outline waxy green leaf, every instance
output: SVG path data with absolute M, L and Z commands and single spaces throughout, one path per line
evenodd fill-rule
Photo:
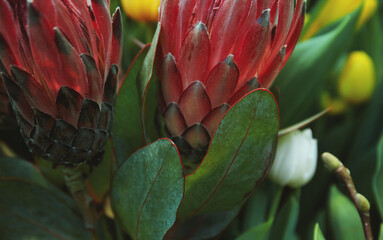
M 335 186 L 332 186 L 330 190 L 330 197 L 328 205 L 328 217 L 330 225 L 333 235 L 333 239 L 337 240 L 344 239 L 364 239 L 363 227 L 356 208 L 350 200 L 341 193 L 339 191 Z
M 232 107 L 225 115 L 221 121 L 211 141 L 207 154 L 199 167 L 196 171 L 186 177 L 185 196 L 180 209 L 180 218 L 186 218 L 195 214 L 199 214 L 228 211 L 234 207 L 242 204 L 248 197 L 257 184 L 262 180 L 274 156 L 279 125 L 278 108 L 273 96 L 267 89 L 259 89 L 250 93 Z
M 56 188 L 45 179 L 31 163 L 15 158 L 1 158 L 0 161 L 0 227 L 0 235 L 2 239 L 12 240 L 29 239 L 49 240 L 52 239 L 90 239 L 90 235 L 86 229 L 82 218 L 74 204 L 74 201 Z
M 348 50 L 352 42 L 352 36 L 354 35 L 356 23 L 359 16 L 360 10 L 357 10 L 350 15 L 345 17 L 329 29 L 331 30 L 323 34 L 302 42 L 298 43 L 292 55 L 278 76 L 274 85 L 278 87 L 280 91 L 280 100 L 281 126 L 286 127 L 302 120 L 319 111 L 317 107 L 317 102 L 326 82 L 325 81 L 338 59 L 340 55 Z
M 316 223 L 314 229 L 313 240 L 325 240 L 325 239 L 322 232 L 321 231 L 321 230 L 318 223 Z
M 377 149 L 377 153 L 378 151 L 376 162 L 375 171 L 373 179 L 373 188 L 376 201 L 380 214 L 380 215 L 383 219 L 383 170 L 382 166 L 383 160 L 383 135 L 380 140 Z
M 144 141 L 142 133 L 142 128 L 140 115 L 141 111 L 141 96 L 138 89 L 137 80 L 141 67 L 149 50 L 149 45 L 144 47 L 133 62 L 129 70 L 126 78 L 119 92 L 117 99 L 114 113 L 113 142 L 115 152 L 118 163 L 120 163 L 128 158 L 131 153 L 132 153 L 140 147 L 144 145 Z
M 121 225 L 130 235 L 134 239 L 147 240 L 156 239 L 162 239 L 166 233 L 173 225 L 176 219 L 176 215 L 184 193 L 184 179 L 183 170 L 179 154 L 173 142 L 167 139 L 161 139 L 139 150 L 126 160 L 117 171 L 112 182 L 112 206 L 115 211 L 116 216 Z
M 296 190 L 293 194 L 290 195 L 286 203 L 282 207 L 276 216 L 270 231 L 271 235 L 270 234 L 270 239 L 274 240 L 287 240 L 294 239 L 295 235 L 295 230 L 298 220 L 299 208 L 300 190 Z

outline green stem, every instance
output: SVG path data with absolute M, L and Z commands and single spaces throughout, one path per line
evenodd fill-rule
M 98 239 L 96 230 L 97 214 L 95 210 L 92 205 L 92 199 L 86 190 L 85 185 L 85 180 L 83 174 L 81 170 L 81 165 L 73 168 L 66 167 L 62 167 L 62 171 L 64 175 L 65 179 L 66 185 L 72 196 L 76 202 L 81 211 L 82 215 L 84 219 L 86 229 L 90 232 L 93 240 L 97 240 Z
M 267 220 L 268 219 L 269 221 L 272 218 L 274 218 L 279 206 L 283 191 L 284 187 L 282 186 L 277 185 L 277 187 L 275 193 L 270 209 Z

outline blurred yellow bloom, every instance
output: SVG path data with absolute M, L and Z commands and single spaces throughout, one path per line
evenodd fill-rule
M 345 65 L 340 74 L 338 82 L 338 91 L 340 96 L 347 101 L 355 104 L 364 102 L 370 98 L 373 93 L 376 81 L 374 62 L 369 55 L 362 51 L 353 51 L 347 58 Z
M 327 109 L 330 108 L 329 114 L 337 115 L 343 113 L 347 108 L 347 103 L 342 99 L 335 99 L 331 97 L 330 93 L 326 92 L 323 92 L 321 96 L 321 104 L 323 109 Z
M 305 40 L 310 38 L 315 35 L 318 31 L 336 21 L 355 10 L 363 4 L 363 8 L 357 24 L 357 29 L 363 26 L 363 25 L 375 12 L 377 8 L 378 4 L 378 0 L 326 0 L 319 14 L 315 16 L 307 30 L 306 30 L 302 39 Z
M 141 21 L 154 22 L 158 20 L 158 9 L 160 5 L 161 0 L 121 0 L 121 2 L 122 8 L 127 15 L 133 19 L 137 21 Z

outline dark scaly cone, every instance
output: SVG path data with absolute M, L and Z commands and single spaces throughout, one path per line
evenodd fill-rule
M 56 102 L 60 118 L 55 118 L 35 108 L 31 108 L 26 102 L 25 98 L 19 86 L 13 81 L 4 75 L 1 75 L 4 79 L 13 104 L 18 122 L 20 126 L 20 130 L 31 152 L 38 156 L 53 162 L 54 166 L 63 165 L 71 167 L 80 164 L 87 163 L 91 165 L 97 165 L 101 161 L 103 154 L 103 148 L 107 140 L 111 134 L 113 119 L 113 108 L 116 96 L 117 88 L 117 67 L 113 64 L 105 84 L 104 99 L 101 105 L 90 99 L 84 99 L 74 90 L 68 87 L 61 87 Z M 78 119 L 74 125 L 64 120 L 65 119 Z
M 71 0 L 62 1 L 24 0 L 13 1 L 9 0 L 0 0 L 0 71 L 2 80 L 22 135 L 28 147 L 33 154 L 51 161 L 56 165 L 73 166 L 85 163 L 96 165 L 101 160 L 104 146 L 111 133 L 113 118 L 113 110 L 116 98 L 117 86 L 117 65 L 121 59 L 122 28 L 121 15 L 118 8 L 111 19 L 108 0 L 77 1 Z M 4 89 L 0 88 L 0 101 L 3 96 Z M 2 104 L 0 110 L 4 110 Z

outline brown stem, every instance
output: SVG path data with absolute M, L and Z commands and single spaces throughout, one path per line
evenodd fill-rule
M 357 209 L 363 225 L 364 234 L 366 239 L 368 240 L 372 240 L 373 238 L 370 221 L 370 215 L 368 211 L 363 211 L 360 207 L 360 205 L 357 198 L 358 192 L 357 192 L 354 184 L 349 170 L 343 165 L 339 166 L 334 172 L 338 178 L 342 181 L 346 188 L 353 202 Z
M 329 153 L 323 153 L 322 156 L 326 166 L 340 179 L 345 186 L 358 212 L 362 222 L 365 238 L 367 240 L 373 240 L 373 238 L 370 220 L 369 207 L 369 203 L 367 199 L 357 192 L 351 176 L 350 172 L 340 161 L 340 160 L 333 155 Z
M 85 185 L 85 180 L 83 174 L 81 170 L 81 165 L 73 168 L 63 167 L 62 170 L 64 174 L 65 178 L 66 184 L 69 190 L 81 211 L 84 221 L 86 229 L 90 232 L 93 240 L 97 240 L 98 238 L 96 228 L 97 218 L 97 214 L 94 207 L 92 205 L 92 199 L 86 190 Z

